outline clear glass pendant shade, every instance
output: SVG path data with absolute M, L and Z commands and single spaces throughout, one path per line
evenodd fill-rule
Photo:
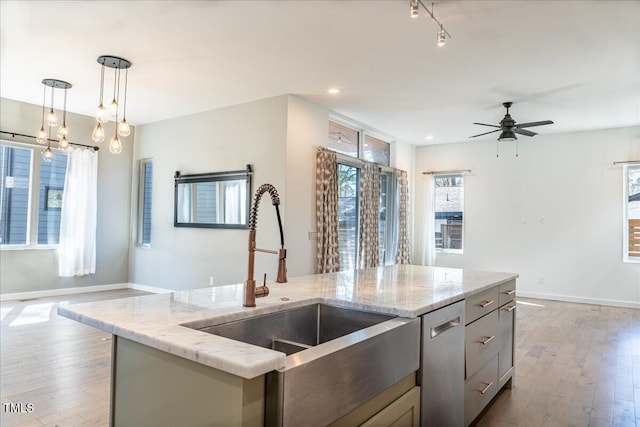
M 118 134 L 123 137 L 125 137 L 129 136 L 131 132 L 130 127 L 130 126 L 124 117 L 123 120 L 118 123 Z
M 58 118 L 54 110 L 52 109 L 47 115 L 47 124 L 52 127 L 56 127 L 58 124 Z
M 44 127 L 40 127 L 42 128 L 38 131 L 36 138 L 36 141 L 41 144 L 46 144 L 48 139 L 46 129 L 45 131 Z
M 58 128 L 57 133 L 57 137 L 59 138 L 68 137 L 68 129 L 64 123 Z
M 105 139 L 105 132 L 103 127 L 101 123 L 97 123 L 97 124 L 93 131 L 92 136 L 92 140 L 97 143 L 103 142 Z
M 100 123 L 106 123 L 108 120 L 108 113 L 106 109 L 102 103 L 100 103 L 97 109 L 96 114 L 96 120 Z
M 47 162 L 51 162 L 53 158 L 53 153 L 50 147 L 47 147 L 43 153 L 42 156 L 43 160 Z
M 66 150 L 69 146 L 69 142 L 65 134 L 64 136 L 60 137 L 58 144 L 59 148 L 63 150 Z
M 114 154 L 119 154 L 121 153 L 123 149 L 122 144 L 117 135 L 115 135 L 111 140 L 109 144 L 109 151 Z

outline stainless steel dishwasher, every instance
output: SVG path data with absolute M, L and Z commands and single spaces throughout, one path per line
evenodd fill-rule
M 464 400 L 465 304 L 463 300 L 422 316 L 422 366 L 420 375 L 421 385 L 421 426 L 456 427 L 464 425 Z

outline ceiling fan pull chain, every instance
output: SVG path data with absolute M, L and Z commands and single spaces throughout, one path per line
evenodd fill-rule
M 516 138 L 516 157 L 518 157 L 518 146 L 519 148 L 518 144 L 518 141 Z
M 498 159 L 499 155 L 499 141 L 496 141 L 496 156 Z

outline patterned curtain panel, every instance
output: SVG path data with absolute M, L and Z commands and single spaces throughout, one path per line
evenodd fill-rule
M 410 264 L 410 255 L 408 233 L 408 212 L 409 196 L 407 172 L 405 171 L 399 171 L 398 174 L 399 199 L 398 208 L 398 246 L 396 256 L 396 264 Z
M 361 268 L 375 267 L 379 266 L 379 211 L 381 188 L 380 190 L 381 171 L 380 167 L 372 163 L 365 163 L 361 169 L 360 186 L 360 222 L 359 245 L 359 263 Z
M 321 147 L 317 151 L 316 178 L 316 218 L 317 240 L 317 273 L 323 273 L 340 271 L 339 241 L 338 230 L 338 182 L 336 153 Z

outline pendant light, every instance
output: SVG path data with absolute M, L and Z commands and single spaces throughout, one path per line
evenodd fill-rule
M 131 66 L 131 62 L 125 59 L 119 57 L 108 55 L 103 55 L 96 60 L 101 66 L 100 89 L 99 103 L 96 115 L 97 122 L 92 135 L 92 139 L 96 142 L 103 142 L 105 139 L 105 130 L 103 124 L 107 123 L 110 116 L 114 118 L 115 124 L 114 136 L 109 143 L 109 149 L 111 153 L 116 154 L 121 153 L 123 148 L 119 136 L 125 137 L 130 135 L 131 130 L 126 118 L 127 88 L 128 90 L 128 70 Z M 105 67 L 114 69 L 113 94 L 113 98 L 108 110 L 104 106 L 104 83 Z M 121 70 L 125 69 L 125 77 L 124 100 L 122 107 L 123 117 L 121 122 L 118 122 L 121 107 L 120 98 L 120 92 Z
M 61 80 L 53 79 L 45 79 L 40 82 L 44 85 L 43 96 L 41 127 L 36 136 L 36 141 L 41 144 L 47 144 L 47 147 L 43 153 L 43 160 L 50 161 L 53 159 L 53 153 L 51 149 L 51 128 L 58 126 L 58 118 L 54 108 L 55 89 L 64 89 L 63 122 L 57 132 L 59 139 L 59 149 L 67 149 L 69 145 L 68 139 L 69 131 L 66 122 L 66 111 L 67 91 L 73 86 L 69 83 Z M 46 95 L 47 87 L 51 87 L 51 95 L 50 99 L 49 112 L 46 116 L 46 130 L 45 127 L 45 115 Z

